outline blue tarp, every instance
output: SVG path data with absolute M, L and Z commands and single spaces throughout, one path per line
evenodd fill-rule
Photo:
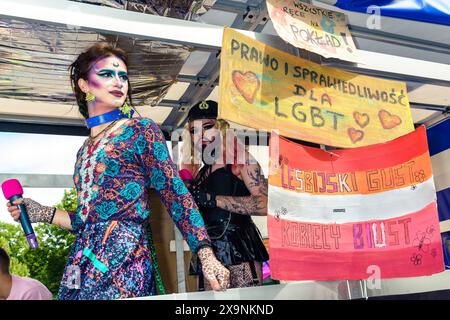
M 442 179 L 441 176 L 446 176 L 450 171 L 449 164 L 441 162 L 447 160 L 450 154 L 450 119 L 446 119 L 446 120 L 427 129 L 427 135 L 430 154 L 432 160 L 436 166 L 433 170 L 433 174 L 436 179 Z M 440 221 L 450 220 L 450 181 L 439 181 L 441 187 L 437 189 L 437 203 Z
M 375 5 L 379 7 L 381 15 L 404 19 L 414 20 L 437 24 L 441 24 L 450 26 L 450 0 L 338 0 L 335 6 L 345 10 L 367 13 L 372 13 L 371 11 L 367 12 L 367 7 Z
M 445 267 L 446 269 L 450 269 L 450 232 L 446 232 L 441 234 L 443 247 L 444 255 L 444 259 Z
M 430 154 L 431 157 L 446 150 L 450 148 L 450 119 L 446 119 L 446 120 L 439 123 L 427 129 L 427 136 Z

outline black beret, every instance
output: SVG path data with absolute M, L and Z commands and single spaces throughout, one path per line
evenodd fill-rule
M 216 101 L 210 100 L 204 101 L 204 100 L 194 105 L 189 111 L 188 116 L 188 120 L 191 121 L 199 119 L 216 119 L 218 115 L 218 105 Z

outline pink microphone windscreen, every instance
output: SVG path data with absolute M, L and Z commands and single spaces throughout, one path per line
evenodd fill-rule
M 185 169 L 183 169 L 179 171 L 179 174 L 183 181 L 184 180 L 188 180 L 192 181 L 193 179 L 193 177 L 189 170 Z
M 4 181 L 1 186 L 5 198 L 9 200 L 12 196 L 17 195 L 22 195 L 23 193 L 23 189 L 20 183 L 17 179 L 11 179 Z

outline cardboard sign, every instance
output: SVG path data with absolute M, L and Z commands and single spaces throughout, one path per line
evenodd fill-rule
M 267 8 L 275 29 L 281 38 L 295 46 L 321 55 L 327 58 L 336 58 L 354 62 L 358 62 L 357 50 L 355 46 L 350 32 L 347 26 L 347 20 L 343 13 L 328 10 L 318 7 L 296 0 L 267 0 Z
M 388 143 L 353 149 L 326 151 L 297 144 L 272 134 L 271 139 L 279 139 L 279 168 L 271 170 L 269 177 L 268 222 L 271 272 L 274 279 L 287 280 L 345 280 L 370 278 L 375 267 L 380 278 L 411 277 L 428 275 L 444 271 L 442 247 L 435 197 L 436 197 L 426 136 L 424 127 L 419 127 L 416 131 Z
M 338 147 L 355 147 L 384 142 L 397 138 L 414 130 L 405 83 L 360 75 L 319 65 L 283 52 L 245 36 L 227 27 L 224 32 L 221 62 L 219 93 L 219 117 L 252 128 L 269 131 L 276 128 L 282 136 Z

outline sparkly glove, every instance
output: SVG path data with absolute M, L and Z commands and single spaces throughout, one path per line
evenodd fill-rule
M 46 223 L 51 224 L 56 211 L 55 207 L 44 206 L 33 200 L 29 198 L 23 198 L 21 204 L 22 202 L 25 206 L 31 223 L 42 222 Z
M 202 247 L 198 252 L 198 256 L 201 262 L 204 278 L 210 281 L 212 288 L 216 290 L 225 290 L 229 287 L 230 281 L 230 271 L 226 268 L 217 260 L 211 247 Z M 217 285 L 213 285 L 213 282 L 217 282 L 221 289 L 217 288 Z
M 217 207 L 216 196 L 216 194 L 212 192 L 206 192 L 206 190 L 202 188 L 194 188 L 190 191 L 197 205 L 201 206 L 205 208 L 213 208 Z

